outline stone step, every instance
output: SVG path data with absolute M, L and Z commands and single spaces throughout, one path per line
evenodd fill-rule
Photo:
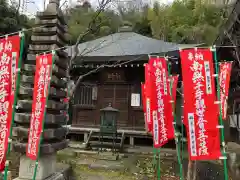
M 115 143 L 121 143 L 121 138 L 119 138 L 113 139 L 112 137 L 108 137 L 106 136 L 103 138 L 95 137 L 97 136 L 93 137 L 91 136 L 90 140 L 88 141 L 90 145 L 91 143 L 92 142 L 101 142 L 102 141 L 104 143 L 113 143 L 111 142 L 115 141 Z
M 62 11 L 56 11 L 58 12 L 52 11 L 45 11 L 43 12 L 37 12 L 36 16 L 40 19 L 42 20 L 55 19 L 57 18 L 59 21 L 63 26 L 67 24 L 66 23 L 64 19 L 64 17 Z M 69 31 L 68 30 L 67 26 L 65 29 L 65 32 Z
M 67 76 L 67 74 L 66 70 L 63 69 L 59 67 L 55 64 L 53 66 L 53 75 L 55 75 L 59 78 L 63 78 Z M 23 68 L 22 69 L 22 70 L 27 71 L 27 72 L 32 74 L 33 75 L 35 74 L 36 66 L 31 64 L 24 64 Z
M 57 35 L 33 35 L 31 36 L 32 44 L 40 44 L 38 45 L 42 44 L 40 45 L 49 44 L 56 44 L 61 47 L 63 47 L 65 45 L 65 41 L 64 43 L 61 38 Z
M 48 100 L 47 105 L 47 109 L 60 110 L 58 111 L 63 110 L 65 110 L 66 109 L 65 104 L 51 100 Z M 32 107 L 32 100 L 18 100 L 16 109 L 30 109 L 31 111 Z
M 38 36 L 45 36 L 58 35 L 61 40 L 67 44 L 69 39 L 70 39 L 70 35 L 67 32 L 63 33 L 59 28 L 55 27 L 43 27 L 39 28 L 36 28 L 34 29 L 32 34 Z
M 60 128 L 52 129 L 54 128 L 49 129 L 45 128 L 43 134 L 43 139 L 47 140 L 48 139 L 64 139 L 65 136 L 67 132 L 67 128 L 61 127 Z M 28 138 L 29 128 L 20 126 L 16 127 L 13 127 L 13 136 L 18 137 Z
M 53 86 L 57 88 L 65 88 L 67 83 L 62 79 L 57 78 L 56 76 L 52 75 L 51 80 L 51 86 Z M 30 76 L 26 75 L 22 74 L 24 75 L 21 75 L 21 82 L 27 83 L 34 84 L 34 76 Z
M 42 52 L 47 51 L 45 52 L 52 50 L 60 48 L 61 47 L 56 44 L 42 44 L 44 45 L 38 44 L 30 44 L 29 46 L 29 50 L 34 51 L 40 51 L 38 52 L 44 51 Z
M 63 33 L 67 32 L 66 25 L 61 24 L 61 22 L 57 19 L 59 18 L 49 19 L 41 19 L 40 17 L 36 17 L 35 20 L 35 24 L 38 26 L 43 26 L 41 25 L 50 26 L 55 26 L 59 28 L 62 32 Z
M 50 88 L 49 97 L 50 97 L 62 99 L 66 97 L 66 92 L 55 88 L 53 87 Z M 31 87 L 20 85 L 19 92 L 20 95 L 31 96 L 33 96 L 33 87 Z
M 108 136 L 104 135 L 106 136 L 93 135 L 90 137 L 94 138 L 98 138 L 97 139 L 101 138 L 111 140 L 113 139 L 113 136 Z M 121 139 L 123 137 L 121 136 L 120 135 L 120 134 L 114 138 L 119 139 Z
M 35 45 L 31 44 L 30 46 L 29 44 L 29 52 L 33 54 L 37 54 L 45 52 L 50 52 L 48 51 L 54 50 L 60 48 L 57 44 L 47 45 Z M 66 52 L 62 50 L 57 50 L 59 51 L 56 51 L 58 55 L 58 56 L 66 58 L 68 58 L 68 56 L 67 52 Z
M 63 141 L 57 141 L 50 143 L 45 143 L 41 144 L 40 149 L 40 155 L 43 155 L 52 154 L 58 151 L 66 148 L 67 147 L 68 147 L 69 140 L 65 139 L 61 140 Z M 26 153 L 26 151 L 27 143 L 19 142 L 13 142 L 13 147 L 12 145 L 13 151 L 14 151 L 22 153 Z
M 65 70 L 68 68 L 68 64 L 69 60 L 68 58 L 59 58 L 58 54 L 58 50 L 57 52 L 54 56 L 54 58 L 55 64 L 56 64 L 60 67 Z M 35 65 L 36 63 L 35 64 L 36 59 L 36 55 L 34 54 L 28 54 L 27 57 L 28 62 L 32 62 L 28 64 L 32 65 Z
M 119 161 L 116 160 L 118 159 L 116 155 L 115 156 L 110 153 L 104 155 L 107 157 L 102 157 L 104 158 L 100 159 L 93 161 L 85 159 L 78 159 L 76 164 L 79 166 L 85 166 L 89 168 L 94 170 L 111 171 L 122 171 L 122 172 L 127 168 L 124 165 L 124 163 L 122 163 Z
M 57 115 L 49 114 L 47 113 L 45 118 L 45 122 L 44 122 L 47 126 L 49 123 L 49 125 L 53 124 L 64 125 L 66 124 L 66 120 L 64 115 Z M 31 114 L 29 113 L 16 113 L 14 118 L 15 122 L 23 124 L 29 124 L 31 119 Z
M 109 148 L 109 149 L 113 148 L 113 143 L 111 142 L 104 142 L 94 141 L 90 141 L 89 144 L 90 147 L 92 148 L 96 147 L 101 148 Z M 120 143 L 115 143 L 115 149 L 120 149 L 121 147 Z

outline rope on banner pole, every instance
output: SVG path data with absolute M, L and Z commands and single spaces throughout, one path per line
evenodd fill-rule
M 9 166 L 9 162 L 8 157 L 10 153 L 11 149 L 12 139 L 12 131 L 14 123 L 14 119 L 16 107 L 18 91 L 19 91 L 20 79 L 20 72 L 23 55 L 24 45 L 24 33 L 21 31 L 17 33 L 19 33 L 20 41 L 20 51 L 19 55 L 18 66 L 16 70 L 16 86 L 14 94 L 14 100 L 12 110 L 12 116 L 10 128 L 10 132 L 8 140 L 8 147 L 6 155 L 6 160 L 4 172 L 4 180 L 7 180 Z
M 191 49 L 195 48 L 200 49 L 208 49 L 212 47 L 213 46 L 204 46 L 200 47 L 191 47 L 181 48 L 181 50 Z M 214 49 L 219 48 L 235 48 L 240 47 L 240 46 L 220 46 L 212 45 L 216 48 Z
M 22 29 L 20 32 L 24 32 L 30 31 L 38 28 L 47 27 L 47 25 L 43 25 L 39 26 L 26 29 Z M 9 34 L 0 35 L 0 38 L 7 36 L 10 36 L 18 34 L 19 32 L 20 31 L 15 31 L 17 32 L 7 33 Z
M 219 103 L 220 114 L 219 115 L 219 123 L 221 128 L 220 129 L 221 136 L 222 150 L 222 156 L 224 157 L 220 158 L 222 157 L 219 158 L 222 159 L 223 159 L 224 167 L 224 180 L 228 180 L 229 179 L 228 175 L 227 160 L 226 152 L 225 147 L 225 138 L 223 125 L 222 112 L 221 103 Z M 217 89 L 217 98 L 219 102 L 220 100 L 220 91 L 219 74 L 219 70 L 217 57 L 216 46 L 214 46 L 211 48 L 210 49 L 214 54 L 215 67 L 216 73 L 217 77 L 216 75 Z
M 177 157 L 179 165 L 180 179 L 180 180 L 184 180 L 183 174 L 183 170 L 182 166 L 181 157 L 180 158 L 181 154 L 180 155 L 181 148 L 179 142 L 179 135 L 177 131 L 176 122 L 176 116 L 174 105 L 175 104 L 171 103 L 172 106 L 172 110 L 174 114 L 174 128 L 175 140 L 177 153 Z M 168 64 L 168 76 L 172 75 L 171 74 L 171 66 L 170 62 L 168 62 L 167 56 L 166 58 L 165 58 Z M 172 84 L 170 80 L 170 93 L 171 99 L 173 102 L 172 89 L 173 91 L 172 87 Z
M 66 48 L 70 46 L 67 46 L 69 45 L 61 47 L 54 49 L 54 51 L 56 51 L 61 50 Z M 38 53 L 38 55 L 44 54 L 51 53 L 53 50 L 48 50 L 50 51 L 45 51 L 41 53 Z
M 43 140 L 43 136 L 44 128 L 45 127 L 44 124 L 46 116 L 46 111 L 47 113 L 46 107 L 45 105 L 44 112 L 44 116 L 42 125 L 42 129 L 40 137 L 40 141 L 38 145 L 38 151 L 37 158 L 35 164 L 33 179 L 34 180 L 36 180 L 38 166 L 38 162 L 40 155 L 40 149 L 41 149 L 40 147 Z M 50 74 L 50 79 L 52 78 L 52 74 L 54 61 L 54 56 L 55 52 L 56 51 L 52 50 L 52 66 Z M 46 106 L 48 103 L 48 99 L 49 95 L 50 87 L 51 82 L 49 82 L 48 87 L 48 94 L 46 98 Z

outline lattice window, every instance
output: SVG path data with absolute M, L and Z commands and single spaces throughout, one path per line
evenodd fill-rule
M 80 85 L 79 85 L 76 92 L 74 96 L 74 103 L 75 105 L 88 106 L 94 106 L 97 99 L 97 86 L 92 84 L 82 84 Z

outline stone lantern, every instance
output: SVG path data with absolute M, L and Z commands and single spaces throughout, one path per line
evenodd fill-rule
M 117 120 L 119 112 L 119 110 L 115 109 L 110 105 L 112 104 L 109 104 L 109 106 L 105 108 L 101 109 L 100 110 L 100 115 L 101 113 L 100 120 L 100 132 L 103 133 L 110 133 L 114 134 L 117 133 Z

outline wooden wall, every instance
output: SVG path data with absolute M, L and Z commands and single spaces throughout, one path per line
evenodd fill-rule
M 117 109 L 120 111 L 118 119 L 118 124 L 119 128 L 123 129 L 136 130 L 144 130 L 144 119 L 142 106 L 138 107 L 131 107 L 131 93 L 137 93 L 141 94 L 141 83 L 144 79 L 144 68 L 142 65 L 139 67 L 127 67 L 117 68 L 107 68 L 91 77 L 90 77 L 80 84 L 74 98 L 73 113 L 72 126 L 85 127 L 99 127 L 100 123 L 100 109 L 107 107 L 111 103 L 112 107 Z

